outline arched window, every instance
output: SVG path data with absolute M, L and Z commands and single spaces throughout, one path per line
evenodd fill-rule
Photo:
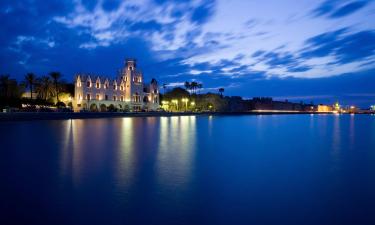
M 87 94 L 86 97 L 87 100 L 90 100 L 91 99 L 91 95 L 89 94 Z
M 96 94 L 96 100 L 100 100 L 100 95 L 98 94 Z
M 98 82 L 96 82 L 96 88 L 99 89 L 100 87 L 100 83 Z
M 117 98 L 115 94 L 113 97 L 113 101 L 117 101 Z
M 117 90 L 117 85 L 115 83 L 113 86 L 114 90 Z
M 91 86 L 91 81 L 87 81 L 87 82 L 86 84 L 89 89 Z
M 124 99 L 122 95 L 120 98 L 121 101 L 124 101 Z

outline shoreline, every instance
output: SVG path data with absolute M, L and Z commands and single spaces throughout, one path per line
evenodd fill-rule
M 286 111 L 261 111 L 263 112 L 255 111 L 250 111 L 248 112 L 184 112 L 118 112 L 53 112 L 22 112 L 4 113 L 0 113 L 0 122 L 15 121 L 23 121 L 46 120 L 55 120 L 78 119 L 84 119 L 107 118 L 130 117 L 160 117 L 183 116 L 201 115 L 206 116 L 233 116 L 256 115 L 297 115 L 295 114 L 303 115 L 308 114 L 327 115 L 336 114 L 332 112 L 312 112 Z M 375 114 L 372 112 L 359 112 L 353 114 Z M 343 114 L 351 114 L 349 113 L 340 113 Z

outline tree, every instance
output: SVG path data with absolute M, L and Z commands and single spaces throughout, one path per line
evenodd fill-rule
M 190 82 L 186 81 L 184 85 L 186 90 L 188 91 L 191 90 L 192 86 Z M 189 93 L 190 93 L 190 92 L 189 91 Z
M 223 96 L 224 88 L 219 88 L 219 92 L 222 99 Z
M 192 82 L 191 83 L 191 88 L 193 93 L 196 94 L 196 90 L 198 87 L 198 83 L 194 81 Z
M 25 81 L 26 87 L 29 87 L 30 89 L 30 98 L 33 99 L 32 93 L 33 95 L 33 89 L 36 82 L 36 78 L 35 74 L 31 73 L 27 73 L 25 77 Z
M 203 84 L 202 83 L 198 83 L 198 86 L 197 87 L 199 91 L 200 93 L 200 91 L 203 87 Z
M 50 78 L 51 77 L 46 76 L 42 76 L 42 77 L 38 79 L 38 84 L 36 88 L 39 97 L 40 97 L 45 100 L 46 100 L 52 95 L 54 90 L 52 82 Z
M 55 92 L 57 98 L 57 102 L 59 102 L 59 81 L 61 77 L 61 74 L 58 72 L 50 72 L 49 74 L 50 76 L 53 80 Z
M 177 87 L 175 88 L 174 88 L 170 91 L 166 93 L 163 97 L 164 100 L 169 101 L 175 99 L 180 99 L 189 97 L 189 92 L 183 88 Z
M 1 97 L 3 97 L 7 98 L 8 97 L 9 81 L 9 77 L 11 76 L 7 75 L 0 75 L 0 87 L 1 93 L 0 91 Z

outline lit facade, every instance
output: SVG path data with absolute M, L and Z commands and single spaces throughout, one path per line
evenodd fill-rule
M 117 78 L 111 79 L 107 77 L 92 75 L 77 74 L 75 77 L 75 94 L 73 102 L 74 111 L 88 110 L 93 111 L 105 111 L 116 108 L 117 110 L 126 111 L 155 110 L 159 108 L 159 88 L 156 80 L 153 78 L 149 84 L 144 83 L 143 73 L 136 68 L 136 59 L 126 59 L 124 68 L 120 70 Z
M 333 111 L 333 107 L 332 106 L 324 105 L 318 105 L 317 111 L 320 112 L 331 112 Z

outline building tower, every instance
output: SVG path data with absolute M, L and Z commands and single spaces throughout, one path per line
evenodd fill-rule
M 139 107 L 142 103 L 143 83 L 143 76 L 141 72 L 137 70 L 136 65 L 136 60 L 134 59 L 126 59 L 125 64 L 125 66 L 122 72 L 122 79 L 124 80 L 125 84 L 125 101 L 128 101 L 135 104 L 135 106 L 139 105 Z

